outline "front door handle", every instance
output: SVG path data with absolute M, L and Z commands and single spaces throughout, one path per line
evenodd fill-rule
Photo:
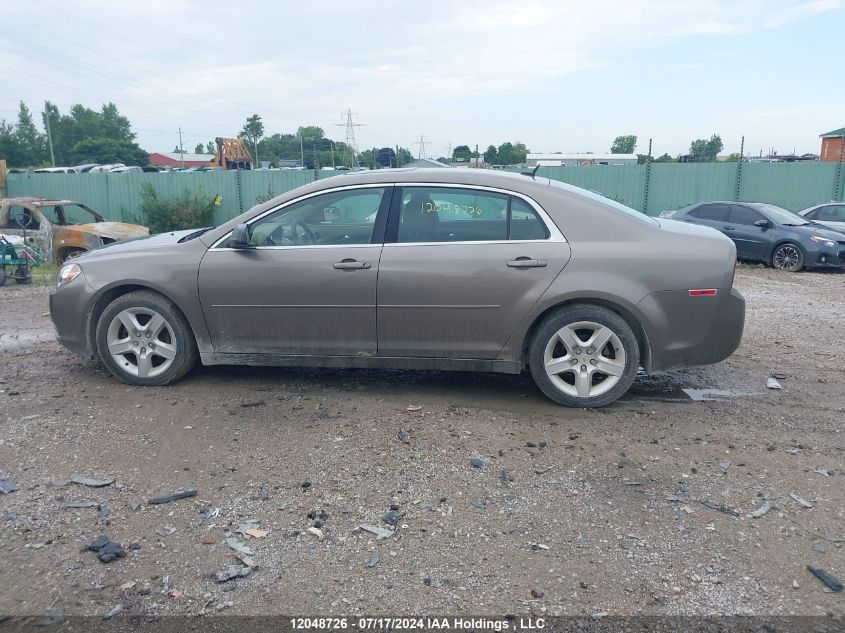
M 514 268 L 523 268 L 544 267 L 548 266 L 546 260 L 537 259 L 533 259 L 526 257 L 519 257 L 515 259 L 507 261 L 507 266 Z
M 366 261 L 360 262 L 356 260 L 352 259 L 345 259 L 341 261 L 334 263 L 333 266 L 334 269 L 345 270 L 350 270 L 371 269 L 371 262 Z
M 723 226 L 723 230 L 726 231 L 731 231 L 735 230 L 733 227 L 729 226 Z

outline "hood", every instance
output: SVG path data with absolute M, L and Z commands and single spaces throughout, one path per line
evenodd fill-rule
M 796 230 L 808 236 L 815 235 L 834 241 L 841 241 L 844 234 L 830 227 L 819 224 L 809 224 L 811 225 L 791 226 L 782 227 L 784 228 L 792 230 Z
M 197 233 L 197 228 L 179 231 L 159 234 L 127 239 L 97 248 L 76 257 L 73 261 L 79 261 L 103 257 L 107 257 L 112 254 L 149 250 L 173 245 L 189 235 Z M 110 223 L 97 223 L 101 225 Z M 125 225 L 130 227 L 135 225 Z
M 120 222 L 115 222 L 107 221 L 94 223 L 74 225 L 68 228 L 91 234 L 105 237 L 117 240 L 122 240 L 146 236 L 150 233 L 149 229 L 139 225 Z

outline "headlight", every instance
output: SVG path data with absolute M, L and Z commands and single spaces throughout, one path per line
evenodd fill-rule
M 68 263 L 61 267 L 58 273 L 57 287 L 60 288 L 70 283 L 83 272 L 81 268 L 77 263 Z
M 830 247 L 834 247 L 836 243 L 834 241 L 818 236 L 810 236 L 810 241 Z

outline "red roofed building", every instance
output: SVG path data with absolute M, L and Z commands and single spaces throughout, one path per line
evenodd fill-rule
M 819 161 L 834 161 L 845 160 L 845 128 L 841 128 L 821 135 L 822 142 Z
M 184 167 L 197 167 L 210 166 L 211 162 L 214 158 L 214 154 L 177 153 L 168 152 L 166 153 L 149 153 L 149 160 L 150 164 L 156 166 L 177 168 Z

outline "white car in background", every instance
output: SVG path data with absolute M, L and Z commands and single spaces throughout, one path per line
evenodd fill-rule
M 841 232 L 845 232 L 845 202 L 831 202 L 812 206 L 797 213 L 809 221 L 824 225 L 830 228 Z

